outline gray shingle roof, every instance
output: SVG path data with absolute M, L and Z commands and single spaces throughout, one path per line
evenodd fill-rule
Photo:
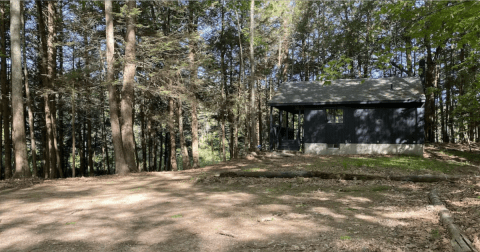
M 323 82 L 287 82 L 282 84 L 277 92 L 270 102 L 271 106 L 280 106 L 289 104 L 308 105 L 334 104 L 357 103 L 394 102 L 405 102 L 420 101 L 424 102 L 425 98 L 420 78 L 414 77 L 402 78 L 394 77 L 389 78 L 373 79 L 341 79 L 331 81 L 331 85 L 323 85 Z M 393 83 L 393 89 L 390 88 Z

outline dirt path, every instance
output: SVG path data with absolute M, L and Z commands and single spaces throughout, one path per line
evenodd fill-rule
M 383 181 L 351 181 L 308 179 L 277 179 L 219 178 L 214 176 L 216 171 L 247 169 L 255 165 L 268 163 L 275 166 L 288 163 L 287 159 L 280 159 L 229 162 L 208 168 L 185 172 L 142 173 L 124 177 L 107 176 L 49 181 L 27 188 L 13 188 L 0 190 L 0 251 L 451 251 L 448 235 L 438 221 L 438 212 L 428 204 L 427 194 L 434 187 L 454 189 L 451 184 L 431 184 Z M 480 185 L 464 184 L 471 187 L 469 208 L 477 206 L 476 189 Z M 471 234 L 477 234 L 478 224 L 469 225 Z

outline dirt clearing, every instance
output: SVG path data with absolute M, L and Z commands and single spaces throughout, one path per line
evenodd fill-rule
M 474 180 L 466 180 L 459 183 L 420 183 L 381 181 L 352 181 L 311 179 L 219 178 L 214 175 L 219 171 L 258 169 L 274 169 L 289 164 L 305 167 L 316 160 L 312 157 L 285 157 L 279 158 L 232 161 L 206 168 L 181 172 L 143 173 L 123 177 L 107 176 L 49 181 L 26 188 L 6 188 L 0 191 L 0 251 L 452 251 L 448 235 L 439 222 L 437 209 L 429 205 L 427 193 L 434 188 L 440 188 L 449 209 L 458 217 L 459 225 L 475 243 L 480 232 L 480 184 Z M 356 167 L 365 172 L 369 167 Z M 340 171 L 345 168 L 340 164 Z

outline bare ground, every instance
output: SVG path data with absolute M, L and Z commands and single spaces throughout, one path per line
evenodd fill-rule
M 480 248 L 480 183 L 474 179 L 453 183 L 418 183 L 383 181 L 352 181 L 312 179 L 218 178 L 214 173 L 227 170 L 242 170 L 254 168 L 292 170 L 313 162 L 320 157 L 296 156 L 280 158 L 257 157 L 247 160 L 232 161 L 201 169 L 178 172 L 142 173 L 123 177 L 115 176 L 106 176 L 48 181 L 28 187 L 17 186 L 0 190 L 0 251 L 451 251 L 448 234 L 439 222 L 437 210 L 428 204 L 427 193 L 434 188 L 439 188 L 441 196 L 455 216 L 457 223 L 475 244 Z M 370 172 L 365 168 L 359 168 L 359 172 Z

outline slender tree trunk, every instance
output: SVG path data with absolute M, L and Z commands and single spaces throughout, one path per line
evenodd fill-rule
M 5 160 L 5 179 L 9 179 L 12 175 L 11 150 L 11 140 L 9 132 L 10 130 L 10 111 L 9 86 L 7 78 L 7 57 L 2 57 L 0 69 L 0 77 L 2 93 L 3 119 L 3 125 L 4 127 L 3 132 L 4 138 Z M 3 55 L 7 55 L 6 50 L 6 35 L 5 8 L 5 2 L 2 2 L 0 12 L 1 10 L 0 21 L 0 35 L 2 36 L 1 43 L 1 52 Z
M 37 1 L 39 16 L 40 33 L 42 42 L 42 60 L 45 78 L 42 80 L 43 84 L 46 89 L 44 96 L 45 124 L 46 130 L 46 159 L 48 164 L 45 168 L 50 178 L 55 178 L 55 161 L 56 157 L 54 151 L 53 140 L 51 106 L 49 97 L 50 97 L 49 93 L 51 90 L 55 75 L 55 49 L 54 45 L 55 25 L 54 23 L 55 13 L 53 2 L 48 2 L 48 15 L 47 19 L 48 25 L 48 34 L 45 34 L 45 29 L 41 1 Z
M 161 129 L 159 137 L 160 144 L 159 142 L 160 147 L 159 160 L 159 171 L 162 171 L 162 168 L 163 164 L 162 166 L 164 152 L 163 151 L 163 126 L 161 126 Z
M 183 128 L 183 124 L 182 105 L 182 101 L 179 97 L 178 102 L 178 112 L 177 110 L 178 116 L 178 124 L 180 140 L 180 146 L 182 153 L 182 169 L 185 170 L 190 169 L 190 163 L 187 146 L 185 142 L 184 132 Z
M 133 113 L 134 91 L 134 80 L 136 69 L 136 64 L 135 60 L 136 54 L 135 41 L 136 43 L 135 32 L 135 21 L 134 10 L 136 7 L 136 0 L 127 0 L 126 3 L 128 10 L 126 19 L 127 27 L 127 31 L 125 40 L 126 44 L 125 49 L 125 64 L 123 76 L 123 81 L 121 105 L 121 113 L 122 121 L 121 130 L 125 159 L 128 165 L 130 172 L 135 172 L 137 169 L 135 158 L 135 145 L 133 127 Z
M 151 111 L 150 109 L 149 113 L 147 125 L 148 143 L 148 171 L 153 171 L 152 156 L 153 152 L 152 154 L 152 118 Z
M 158 142 L 156 137 L 158 134 L 159 133 L 155 130 L 153 134 L 156 136 L 153 139 L 152 137 L 153 145 L 153 154 L 154 158 L 153 163 L 153 171 L 159 171 L 158 169 L 157 162 L 158 146 Z
M 89 176 L 94 176 L 93 152 L 92 143 L 92 124 L 91 119 L 92 121 L 91 108 L 88 113 L 89 117 L 87 119 L 87 146 L 88 162 L 89 172 Z
M 115 165 L 115 170 L 116 174 L 124 175 L 129 172 L 129 168 L 125 159 L 119 115 L 119 106 L 117 100 L 116 88 L 114 85 L 114 71 L 115 73 L 114 64 L 114 34 L 112 8 L 112 0 L 105 0 L 106 26 L 106 38 L 107 50 L 106 54 L 107 66 L 107 75 L 106 77 L 108 85 L 110 116 L 113 143 L 114 147 Z
M 168 106 L 169 114 L 167 121 L 170 134 L 170 142 L 169 147 L 170 153 L 170 166 L 172 171 L 177 171 L 176 152 L 175 139 L 176 133 L 175 135 L 174 122 L 174 102 L 172 97 L 169 97 L 169 102 Z
M 258 144 L 257 135 L 257 127 L 255 99 L 255 69 L 254 46 L 254 26 L 255 28 L 254 19 L 254 10 L 255 0 L 251 0 L 250 7 L 250 63 L 251 67 L 250 86 L 250 109 L 251 131 L 250 129 L 251 134 L 251 138 L 250 151 L 254 151 L 257 144 Z
M 147 149 L 145 135 L 146 135 L 145 130 L 146 126 L 145 125 L 145 97 L 143 100 L 143 103 L 140 107 L 141 132 L 140 131 L 141 136 L 142 154 L 143 163 L 142 166 L 142 170 L 143 172 L 147 171 L 147 164 L 146 160 L 147 154 Z
M 52 134 L 53 132 L 53 137 L 55 160 L 55 166 L 57 170 L 60 177 L 61 178 L 63 178 L 64 177 L 62 164 L 61 161 L 60 156 L 60 152 L 58 148 L 59 144 L 57 142 L 57 138 L 58 140 L 56 126 L 57 125 L 56 118 L 56 106 L 54 102 L 52 102 L 52 111 L 53 109 L 52 118 L 52 123 L 53 127 Z
M 72 106 L 72 118 L 71 122 L 72 126 L 72 175 L 73 179 L 76 175 L 75 164 L 76 159 L 75 150 L 75 114 L 76 116 L 75 109 L 75 87 L 73 83 L 72 90 L 72 102 L 71 100 Z
M 36 146 L 34 134 L 34 126 L 33 105 L 32 98 L 30 94 L 28 74 L 26 59 L 26 42 L 25 15 L 26 14 L 22 15 L 23 37 L 23 47 L 24 69 L 24 79 L 26 95 L 26 99 L 28 110 L 28 116 L 29 130 L 31 145 L 32 164 L 33 172 L 33 176 L 36 177 L 38 176 L 37 170 L 36 157 Z M 1 164 L 1 158 L 0 161 Z
M 197 103 L 196 91 L 197 70 L 195 62 L 196 45 L 194 37 L 194 32 L 196 31 L 193 10 L 193 1 L 189 1 L 189 30 L 190 36 L 189 43 L 189 56 L 190 72 L 191 100 L 191 114 L 192 146 L 192 150 L 193 168 L 199 168 L 198 133 L 198 126 Z

